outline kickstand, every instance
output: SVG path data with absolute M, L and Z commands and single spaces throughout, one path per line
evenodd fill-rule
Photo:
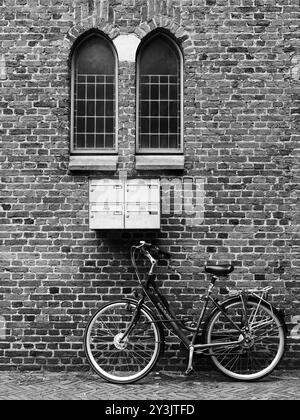
M 192 345 L 190 345 L 189 350 L 189 358 L 187 370 L 185 371 L 185 375 L 187 376 L 191 375 L 194 371 L 193 364 L 194 346 Z
M 192 366 L 191 368 L 187 368 L 187 369 L 184 374 L 187 376 L 189 376 L 193 374 L 194 373 L 194 369 Z

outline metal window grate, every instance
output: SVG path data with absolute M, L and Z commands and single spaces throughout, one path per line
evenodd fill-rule
M 139 92 L 139 140 L 140 148 L 145 149 L 180 149 L 180 79 L 178 75 L 144 75 L 140 75 Z
M 74 100 L 74 136 L 75 148 L 80 149 L 110 149 L 114 148 L 115 129 L 115 78 L 113 75 L 81 74 L 77 74 L 75 79 Z

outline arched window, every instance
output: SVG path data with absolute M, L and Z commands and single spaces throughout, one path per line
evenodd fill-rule
M 71 151 L 75 153 L 110 153 L 116 150 L 116 140 L 117 134 L 116 127 L 117 123 L 116 119 L 117 111 L 116 101 L 117 95 L 117 58 L 115 50 L 111 42 L 99 33 L 93 33 L 84 38 L 76 47 L 73 53 L 72 60 L 72 96 L 71 100 L 72 108 L 72 122 L 71 126 L 72 138 L 72 146 Z
M 183 108 L 182 93 L 182 75 L 183 57 L 180 49 L 174 40 L 166 34 L 161 32 L 157 32 L 148 38 L 140 47 L 137 54 L 137 151 L 143 153 L 177 153 L 182 151 L 182 112 Z

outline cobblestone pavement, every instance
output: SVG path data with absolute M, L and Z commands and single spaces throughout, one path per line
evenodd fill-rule
M 0 372 L 0 400 L 300 400 L 300 371 L 288 371 L 278 370 L 264 379 L 255 383 L 247 383 L 231 381 L 215 372 L 198 372 L 190 377 L 183 376 L 181 372 L 176 373 L 152 374 L 138 383 L 127 385 L 118 385 L 107 383 L 92 372 L 61 373 L 5 372 Z

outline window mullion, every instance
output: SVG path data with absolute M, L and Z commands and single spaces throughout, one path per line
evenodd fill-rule
M 160 104 L 161 98 L 161 77 L 159 74 L 158 79 L 158 87 L 157 85 L 158 93 L 158 143 L 160 149 L 161 147 L 161 114 L 160 110 L 161 110 Z
M 97 114 L 96 107 L 97 101 L 96 103 L 97 97 L 97 77 L 95 74 L 94 91 L 94 148 L 98 147 L 97 146 Z
M 87 85 L 87 75 L 85 75 L 85 82 L 84 86 L 85 92 L 85 102 L 84 106 L 85 110 L 84 115 L 85 122 L 84 127 L 85 127 L 84 131 L 85 149 L 87 148 L 87 90 L 88 92 Z

